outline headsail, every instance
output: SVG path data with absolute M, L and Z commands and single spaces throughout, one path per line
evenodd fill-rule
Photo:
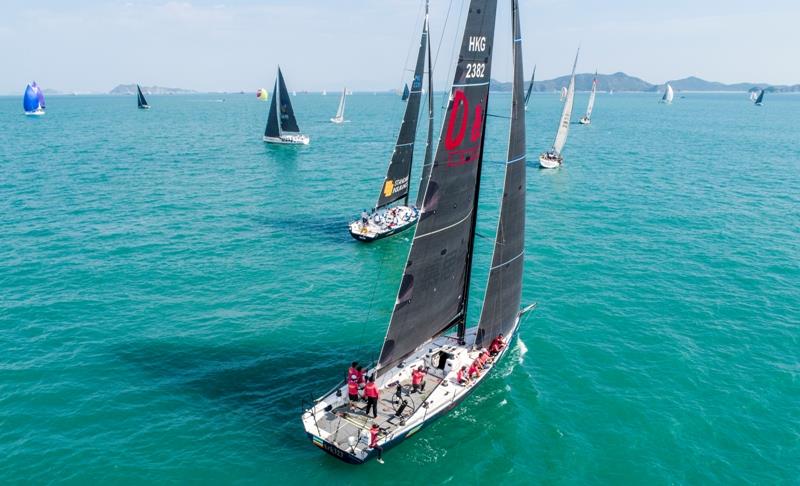
M 477 205 L 491 70 L 491 57 L 497 4 L 497 0 L 471 0 L 447 108 L 422 209 L 387 333 L 378 362 L 378 372 L 401 360 L 427 341 L 458 324 L 460 339 L 464 336 Z
M 526 163 L 525 120 L 523 90 L 524 86 L 521 39 L 518 0 L 512 0 L 513 44 L 513 76 L 511 118 L 503 194 L 490 271 L 475 344 L 477 346 L 486 346 L 488 342 L 500 333 L 508 336 L 514 328 L 520 307 L 524 254 L 526 174 Z
M 34 87 L 36 85 L 34 81 L 33 85 L 29 84 L 27 86 L 23 98 L 23 107 L 25 112 L 33 112 L 38 108 L 39 104 L 38 100 L 37 91 Z
M 575 71 L 580 50 L 578 47 L 575 58 L 569 85 L 567 89 L 566 101 L 563 109 L 559 127 L 556 136 L 553 147 L 553 151 L 559 155 L 562 151 L 567 139 L 573 106 L 575 86 Z
M 533 69 L 533 71 L 529 86 L 528 87 L 527 92 L 524 99 L 526 109 L 531 95 L 534 83 L 535 78 L 536 64 Z
M 595 73 L 592 83 L 592 86 L 588 104 L 586 113 L 585 117 L 587 120 L 591 118 L 593 107 L 595 101 L 597 84 L 597 73 Z
M 139 108 L 143 108 L 149 106 L 145 98 L 139 85 L 137 83 L 137 103 Z
M 434 100 L 432 62 L 430 35 L 427 39 L 428 83 L 427 97 L 428 101 L 428 128 L 425 154 L 415 206 L 420 209 L 423 205 L 425 193 L 433 164 L 432 156 L 433 150 L 434 114 Z M 426 30 L 430 33 L 430 26 L 428 21 Z M 428 3 L 426 0 L 426 12 Z
M 404 86 L 404 89 L 402 95 L 401 100 L 404 101 L 408 100 L 410 93 L 409 88 L 407 82 Z
M 264 136 L 266 137 L 279 138 L 281 133 L 280 124 L 278 120 L 278 113 L 279 93 L 277 89 L 278 81 L 276 78 L 275 86 L 273 90 L 273 95 L 268 114 L 268 118 Z
M 280 109 L 280 115 L 279 119 L 281 132 L 300 132 L 295 116 L 288 92 L 280 67 L 278 69 L 278 90 L 274 90 L 275 96 L 273 97 L 278 99 L 278 106 Z
M 674 91 L 670 84 L 668 82 L 666 86 L 665 92 L 662 98 L 662 102 L 667 103 L 671 103 L 674 97 Z
M 426 14 L 411 88 L 408 98 L 400 130 L 383 185 L 375 207 L 380 208 L 401 199 L 408 197 L 411 170 L 421 98 L 422 79 L 424 74 L 425 56 L 428 40 L 428 27 Z

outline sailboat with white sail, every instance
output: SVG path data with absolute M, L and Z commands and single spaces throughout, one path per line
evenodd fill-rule
M 563 102 L 565 101 L 568 93 L 568 91 L 567 87 L 562 87 L 560 93 L 560 101 Z
M 330 119 L 332 123 L 340 124 L 345 122 L 344 115 L 347 92 L 347 88 L 344 88 L 341 95 L 337 111 L 336 116 Z
M 263 139 L 266 143 L 297 145 L 308 145 L 311 139 L 306 135 L 301 133 L 299 128 L 284 79 L 281 69 L 278 67 L 277 75 L 273 91 L 272 101 L 270 105 L 266 127 Z
M 419 223 L 407 259 L 387 333 L 376 365 L 366 370 L 370 378 L 365 391 L 373 407 L 372 415 L 348 409 L 348 386 L 344 382 L 319 399 L 302 413 L 303 428 L 312 443 L 337 459 L 353 464 L 362 464 L 417 433 L 456 407 L 496 370 L 517 333 L 522 317 L 535 306 L 520 309 L 525 243 L 525 190 L 526 186 L 524 88 L 518 2 L 512 0 L 513 89 L 504 188 L 492 259 L 484 300 L 477 326 L 466 328 L 473 253 L 484 146 L 496 12 L 497 0 L 471 0 L 448 104 Z M 421 386 L 408 390 L 412 372 L 422 377 Z
M 45 99 L 42 90 L 34 80 L 32 83 L 27 85 L 23 97 L 23 105 L 25 116 L 42 116 L 46 113 Z
M 566 142 L 570 124 L 573 105 L 574 101 L 575 81 L 575 71 L 578 59 L 580 48 L 578 48 L 574 61 L 569 85 L 567 91 L 565 102 L 554 143 L 550 151 L 542 153 L 539 157 L 540 167 L 547 169 L 557 168 L 562 165 L 563 161 L 562 152 Z
M 594 77 L 592 82 L 592 86 L 588 104 L 586 114 L 580 119 L 580 123 L 584 125 L 591 124 L 591 117 L 595 101 L 597 85 L 597 72 L 595 72 Z
M 662 97 L 660 102 L 664 104 L 671 104 L 673 100 L 674 96 L 674 91 L 672 87 L 668 82 L 666 85 L 665 91 Z
M 762 106 L 763 104 L 764 97 L 765 93 L 765 89 L 761 89 L 757 97 L 755 98 L 754 102 L 755 106 Z
M 527 111 L 528 107 L 528 103 L 530 99 L 533 89 L 535 77 L 536 67 L 536 65 L 534 65 L 533 72 L 531 78 L 525 97 L 524 101 L 525 105 L 525 111 Z
M 416 225 L 430 170 L 431 160 L 433 104 L 432 67 L 429 34 L 429 20 L 426 1 L 426 13 L 412 83 L 397 140 L 378 199 L 371 213 L 363 212 L 360 219 L 350 222 L 349 229 L 351 236 L 359 241 L 370 242 L 396 234 Z M 425 72 L 426 52 L 428 63 L 428 111 L 429 123 L 426 153 L 416 205 L 409 205 L 411 172 L 421 100 L 422 83 Z
M 150 106 L 145 98 L 141 89 L 139 85 L 138 84 L 136 85 L 137 89 L 137 104 L 139 109 L 143 109 L 144 110 L 150 109 Z

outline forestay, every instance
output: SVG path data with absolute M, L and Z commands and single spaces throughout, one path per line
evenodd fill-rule
M 416 348 L 455 325 L 459 325 L 459 337 L 463 339 L 474 234 L 486 115 L 488 106 L 491 57 L 497 4 L 495 0 L 471 0 L 454 78 L 443 122 L 442 135 L 439 140 L 423 205 L 378 365 L 379 374 L 408 355 Z

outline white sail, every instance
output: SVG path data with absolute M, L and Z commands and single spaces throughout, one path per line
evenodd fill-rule
M 344 120 L 345 101 L 348 89 L 344 88 L 341 95 L 339 104 L 337 112 L 335 117 L 330 120 L 336 123 L 342 123 Z
M 593 107 L 595 101 L 596 93 L 597 82 L 596 73 L 592 83 L 592 87 L 590 96 L 585 117 L 587 120 L 591 118 Z
M 667 83 L 665 92 L 662 98 L 662 102 L 667 103 L 671 103 L 674 97 L 674 91 L 670 84 L 668 84 Z
M 566 100 L 563 110 L 558 130 L 553 147 L 553 152 L 560 155 L 566 142 L 570 123 L 573 105 L 575 86 L 575 71 L 580 50 L 578 48 L 574 62 L 570 82 L 567 89 Z
M 560 101 L 564 101 L 565 100 L 567 95 L 567 91 L 568 91 L 566 87 L 562 87 L 561 90 L 560 97 Z

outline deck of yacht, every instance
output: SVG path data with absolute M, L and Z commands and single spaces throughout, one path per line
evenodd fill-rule
M 401 399 L 396 396 L 396 386 L 390 386 L 380 389 L 380 397 L 378 401 L 378 415 L 374 419 L 371 413 L 367 415 L 365 411 L 367 406 L 365 401 L 360 401 L 355 411 L 350 411 L 349 403 L 318 415 L 316 422 L 317 427 L 330 433 L 331 437 L 330 441 L 343 450 L 350 450 L 351 446 L 348 441 L 348 437 L 355 437 L 357 441 L 357 448 L 365 447 L 369 441 L 369 431 L 373 423 L 377 423 L 380 429 L 379 437 L 382 438 L 394 432 L 412 412 L 421 406 L 428 398 L 432 392 L 443 380 L 429 372 L 424 378 L 424 391 L 412 392 L 411 380 L 407 379 L 400 382 L 403 390 Z M 401 400 L 409 402 L 399 417 L 396 412 L 400 405 Z

